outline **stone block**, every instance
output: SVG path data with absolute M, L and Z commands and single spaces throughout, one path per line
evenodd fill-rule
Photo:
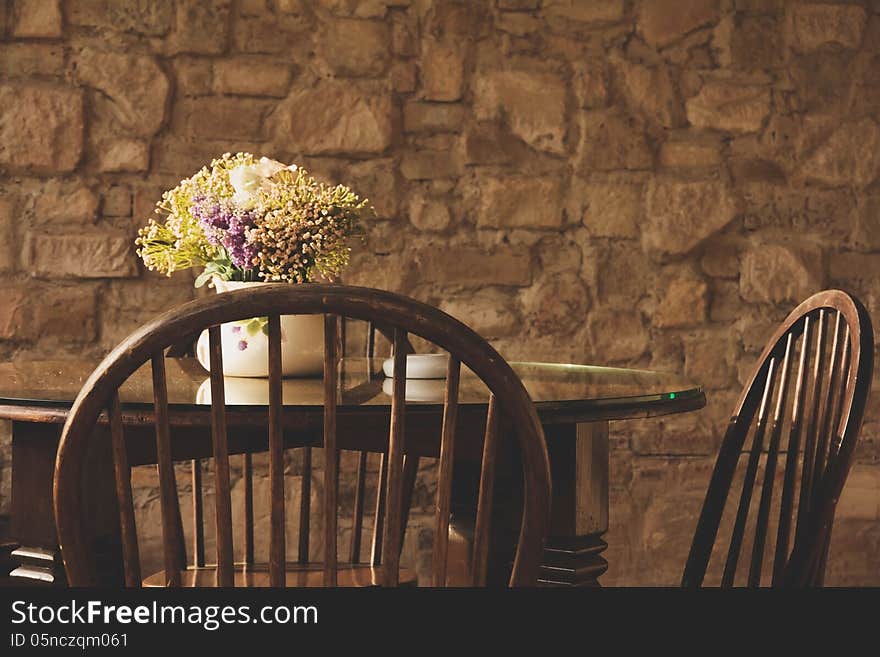
M 880 172 L 880 129 L 875 121 L 867 117 L 857 121 L 845 123 L 835 130 L 813 153 L 804 165 L 802 173 L 807 179 L 833 186 L 854 185 L 865 187 L 875 180 Z
M 401 57 L 411 57 L 417 54 L 417 44 L 415 36 L 416 27 L 413 21 L 409 15 L 397 12 L 392 15 L 391 38 L 391 44 L 393 53 Z
M 629 241 L 617 241 L 609 244 L 600 256 L 593 256 L 592 260 L 596 261 L 599 299 L 604 307 L 631 310 L 656 287 L 656 269 L 654 264 L 639 247 L 637 242 Z
M 31 193 L 26 206 L 33 216 L 34 223 L 39 224 L 47 223 L 56 224 L 88 224 L 93 223 L 96 217 L 99 204 L 98 195 L 93 189 L 78 181 L 62 181 L 54 180 L 46 183 Z
M 599 308 L 590 313 L 587 324 L 593 358 L 596 362 L 607 363 L 616 363 L 632 361 L 642 356 L 648 348 L 649 334 L 640 312 L 631 310 L 616 310 Z
M 476 293 L 446 298 L 440 304 L 441 309 L 463 322 L 485 338 L 490 339 L 515 335 L 521 327 L 521 316 L 515 304 L 507 293 L 487 289 Z
M 390 159 L 373 158 L 347 167 L 334 178 L 338 180 L 343 180 L 353 188 L 361 197 L 370 199 L 379 216 L 383 218 L 391 218 L 397 216 L 398 208 L 398 187 L 394 167 L 394 161 Z
M 713 129 L 727 132 L 746 133 L 758 131 L 770 112 L 770 92 L 768 88 L 734 84 L 723 82 L 706 82 L 697 96 L 687 101 L 687 117 L 690 123 L 696 127 Z
M 64 68 L 64 47 L 59 44 L 18 42 L 0 44 L 0 73 L 12 78 L 26 78 L 32 76 L 53 76 L 60 75 Z
M 642 244 L 648 251 L 660 254 L 684 254 L 689 252 L 705 239 L 724 228 L 737 214 L 737 203 L 730 190 L 722 182 L 684 182 L 656 179 L 649 184 L 646 199 L 646 222 L 642 235 Z
M 658 301 L 657 309 L 653 317 L 654 326 L 661 328 L 697 326 L 705 322 L 707 316 L 708 300 L 708 284 L 700 278 L 692 275 L 684 274 L 674 277 L 668 281 Z
M 477 119 L 488 120 L 505 117 L 512 132 L 535 149 L 560 154 L 565 151 L 566 119 L 565 108 L 566 90 L 562 79 L 555 75 L 522 71 L 499 71 L 478 75 L 474 82 L 474 114 Z M 540 103 L 536 102 L 537 97 L 541 99 Z
M 342 81 L 325 81 L 314 87 L 295 91 L 277 106 L 269 119 L 269 129 L 279 147 L 314 155 L 345 154 L 374 154 L 383 152 L 390 146 L 392 134 L 392 108 L 390 90 L 385 85 L 374 83 L 353 84 Z
M 464 59 L 465 51 L 461 44 L 450 40 L 429 39 L 423 41 L 420 62 L 421 86 L 421 97 L 426 100 L 447 102 L 459 100 L 462 95 L 464 76 Z
M 410 150 L 405 152 L 401 160 L 400 170 L 405 179 L 412 180 L 427 180 L 449 178 L 458 178 L 463 174 L 464 170 L 460 159 L 456 153 L 445 150 L 422 150 L 418 151 Z
M 507 33 L 517 37 L 526 37 L 535 33 L 542 28 L 542 22 L 539 16 L 533 14 L 517 12 L 503 12 L 498 15 L 496 25 L 496 29 Z
M 465 134 L 464 143 L 465 159 L 468 164 L 491 165 L 509 164 L 528 160 L 532 155 L 532 151 L 524 142 L 495 122 L 480 122 L 471 126 Z
M 639 233 L 639 227 L 643 214 L 643 191 L 640 185 L 617 183 L 592 183 L 586 185 L 584 192 L 586 203 L 582 218 L 582 222 L 591 234 L 598 237 L 625 238 L 636 238 Z
M 876 254 L 849 252 L 831 253 L 829 260 L 829 275 L 832 280 L 838 282 L 844 282 L 850 285 L 853 283 L 866 282 L 873 285 L 880 281 L 880 268 Z
M 624 17 L 624 0 L 604 0 L 600 2 L 577 0 L 545 0 L 542 4 L 542 14 L 552 19 L 556 18 L 566 21 L 575 21 L 583 23 L 599 23 L 619 21 Z
M 859 199 L 858 205 L 852 212 L 849 223 L 852 227 L 852 233 L 851 242 L 858 248 L 871 251 L 880 250 L 880 195 L 873 194 Z
M 129 235 L 117 235 L 104 231 L 94 234 L 79 233 L 73 234 L 29 234 L 30 245 L 28 263 L 30 271 L 35 277 L 48 278 L 122 278 L 138 276 L 138 268 L 135 256 L 134 241 Z
M 382 75 L 387 68 L 390 60 L 390 33 L 388 27 L 384 22 L 376 21 L 348 19 L 336 19 L 327 23 L 320 38 L 320 52 L 324 60 L 336 76 L 347 77 L 374 77 Z
M 574 68 L 573 85 L 579 108 L 594 109 L 604 107 L 609 103 L 609 75 L 603 62 L 594 60 L 586 62 L 577 62 Z
M 101 92 L 94 96 L 94 102 L 98 111 L 110 116 L 123 131 L 133 136 L 150 137 L 158 131 L 164 120 L 167 99 L 170 91 L 170 83 L 154 57 L 131 52 L 123 53 L 84 48 L 74 55 L 76 80 Z
M 46 87 L 38 84 L 19 86 L 8 84 L 0 84 L 0 165 L 13 170 L 32 169 L 48 172 L 64 172 L 73 170 L 80 160 L 84 130 L 83 99 L 80 91 L 67 88 Z
M 228 29 L 231 0 L 179 0 L 176 4 L 176 10 L 174 22 L 174 29 L 170 37 L 171 50 L 178 53 L 219 54 L 225 51 L 228 43 Z
M 69 286 L 61 287 L 49 287 L 36 283 L 15 283 L 8 287 L 5 302 L 0 309 L 0 339 L 23 341 L 34 341 L 47 338 L 69 343 L 87 343 L 95 339 L 97 327 L 97 313 L 95 292 L 92 287 Z
M 252 99 L 222 96 L 206 96 L 198 98 L 183 99 L 175 105 L 187 134 L 202 139 L 214 139 L 223 141 L 236 140 L 261 140 L 263 136 L 263 118 L 272 106 L 268 101 L 257 101 Z
M 683 342 L 685 358 L 684 367 L 684 373 L 692 381 L 706 389 L 729 389 L 736 386 L 736 372 L 734 364 L 738 358 L 730 335 L 730 331 L 725 329 L 720 331 L 698 331 L 684 337 Z
M 623 94 L 629 105 L 647 120 L 665 128 L 679 127 L 686 124 L 684 107 L 673 82 L 667 67 L 662 65 L 647 66 L 619 59 L 615 67 Z
M 457 132 L 461 130 L 465 120 L 465 109 L 461 104 L 438 103 L 410 102 L 404 106 L 403 117 L 404 132 Z
M 821 251 L 814 247 L 801 247 L 777 244 L 760 243 L 747 250 L 743 255 L 740 279 L 740 291 L 744 300 L 756 302 L 785 303 L 798 303 L 812 294 L 821 290 L 823 286 L 823 268 Z
M 58 38 L 62 36 L 62 18 L 60 0 L 14 0 L 13 7 L 13 14 L 12 35 L 19 38 Z
M 115 185 L 108 188 L 104 193 L 101 207 L 101 211 L 104 216 L 115 217 L 126 217 L 132 215 L 132 193 L 130 187 L 123 185 Z
M 132 0 L 125 2 L 114 0 L 74 0 L 66 3 L 67 19 L 69 23 L 80 26 L 126 32 L 133 32 L 153 37 L 161 36 L 167 34 L 173 25 L 175 13 L 173 0 Z
M 845 48 L 854 49 L 859 48 L 867 17 L 864 7 L 852 4 L 844 5 L 825 3 L 805 3 L 793 6 L 792 23 L 794 47 L 803 52 L 811 51 L 830 44 L 835 44 Z
M 414 92 L 417 86 L 417 68 L 415 63 L 408 61 L 398 62 L 391 65 L 390 77 L 392 88 L 397 92 L 403 94 L 408 94 Z
M 177 93 L 186 96 L 198 96 L 211 94 L 213 86 L 212 81 L 213 73 L 212 60 L 208 58 L 185 56 L 178 56 L 173 61 L 173 69 L 176 80 Z
M 737 278 L 740 270 L 740 247 L 736 242 L 723 240 L 709 240 L 705 245 L 700 261 L 702 270 L 710 277 L 721 278 Z
M 783 18 L 776 16 L 757 15 L 759 16 L 741 15 L 737 17 L 735 27 L 731 32 L 730 55 L 733 67 L 744 70 L 753 71 L 772 69 L 780 67 L 784 63 L 785 55 L 785 40 L 783 34 Z
M 681 0 L 671 4 L 666 0 L 644 0 L 640 5 L 637 23 L 637 30 L 650 45 L 664 47 L 678 40 L 698 28 L 710 25 L 718 21 L 720 13 L 718 0 Z
M 268 60 L 244 58 L 219 60 L 213 66 L 213 89 L 215 93 L 236 95 L 280 97 L 285 97 L 290 84 L 291 72 L 289 65 Z
M 581 115 L 581 138 L 579 165 L 581 171 L 633 170 L 651 169 L 653 165 L 653 152 L 642 129 L 636 121 L 613 110 L 585 112 Z
M 420 230 L 425 231 L 443 231 L 447 229 L 451 222 L 451 217 L 448 205 L 441 200 L 427 199 L 421 196 L 417 196 L 410 200 L 408 214 L 410 222 Z
M 661 166 L 672 169 L 707 168 L 714 168 L 719 166 L 722 161 L 719 142 L 715 140 L 697 140 L 693 141 L 677 140 L 670 140 L 663 143 L 660 150 L 659 161 Z
M 480 185 L 480 205 L 477 220 L 478 228 L 517 228 L 550 229 L 561 227 L 563 218 L 562 207 L 562 189 L 559 179 L 543 178 L 508 177 L 486 179 Z
M 523 292 L 521 296 L 525 315 L 525 329 L 539 336 L 553 335 L 560 336 L 569 334 L 582 327 L 590 307 L 590 300 L 584 285 L 577 272 L 570 271 L 559 275 L 547 276 Z
M 521 287 L 531 285 L 531 257 L 528 250 L 514 247 L 499 247 L 489 250 L 468 246 L 455 247 L 444 246 L 422 248 L 413 255 L 421 281 L 464 287 L 477 288 L 488 285 Z
M 102 172 L 137 172 L 149 170 L 149 144 L 142 140 L 121 138 L 108 140 L 100 143 L 98 149 L 98 170 Z

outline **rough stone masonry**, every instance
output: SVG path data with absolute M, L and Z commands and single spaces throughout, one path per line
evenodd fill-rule
M 395 290 L 441 306 L 490 338 L 506 357 L 622 365 L 683 372 L 706 387 L 709 403 L 703 412 L 613 426 L 608 584 L 676 584 L 722 431 L 739 389 L 772 329 L 799 300 L 824 287 L 840 286 L 858 293 L 880 323 L 880 2 L 754 0 L 134 0 L 0 0 L 0 269 L 5 291 L 0 311 L 0 357 L 19 359 L 102 354 L 147 318 L 195 295 L 190 276 L 163 280 L 145 273 L 133 253 L 132 240 L 162 192 L 224 151 L 245 150 L 303 164 L 319 175 L 348 183 L 375 202 L 379 215 L 345 280 Z M 827 578 L 833 584 L 880 584 L 880 412 L 873 402 L 838 516 Z M 157 565 L 158 504 L 151 470 L 136 472 L 145 561 Z M 405 559 L 425 566 L 432 481 L 420 479 Z M 9 507 L 9 431 L 4 426 L 0 465 L 0 512 Z M 299 473 L 293 461 L 289 488 L 294 496 Z M 351 497 L 350 474 L 342 498 Z

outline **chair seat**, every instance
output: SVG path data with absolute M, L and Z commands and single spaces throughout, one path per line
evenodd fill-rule
M 367 564 L 339 564 L 337 570 L 338 587 L 360 587 L 381 586 L 382 567 L 373 567 Z M 293 562 L 286 565 L 286 587 L 295 587 L 319 588 L 324 586 L 323 579 L 323 563 L 304 564 Z M 234 587 L 270 587 L 268 563 L 249 564 L 237 563 L 234 567 Z M 210 565 L 199 567 L 188 567 L 181 572 L 181 587 L 216 587 L 216 565 Z M 142 580 L 145 587 L 166 587 L 165 571 L 161 570 Z M 417 577 L 414 571 L 402 567 L 399 572 L 399 586 L 417 586 Z

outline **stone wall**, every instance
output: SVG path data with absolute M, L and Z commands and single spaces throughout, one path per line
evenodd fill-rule
M 132 239 L 161 193 L 221 152 L 245 150 L 303 164 L 322 176 L 349 183 L 374 201 L 380 215 L 345 279 L 350 282 L 388 288 L 440 305 L 491 339 L 507 357 L 637 366 L 683 372 L 706 387 L 709 403 L 703 412 L 613 426 L 609 584 L 660 584 L 677 582 L 727 414 L 765 339 L 797 301 L 825 286 L 854 290 L 880 318 L 880 3 L 765 0 L 257 0 L 1 0 L 0 7 L 0 267 L 6 295 L 0 310 L 0 358 L 99 355 L 152 314 L 193 296 L 190 276 L 164 280 L 145 274 L 133 254 Z M 880 415 L 876 402 L 871 408 L 836 525 L 828 581 L 840 584 L 880 584 Z M 0 507 L 9 506 L 8 438 L 3 441 Z M 156 518 L 155 495 L 139 497 L 145 516 Z M 419 487 L 422 511 L 430 506 L 430 481 Z M 423 535 L 412 531 L 408 555 L 418 553 Z

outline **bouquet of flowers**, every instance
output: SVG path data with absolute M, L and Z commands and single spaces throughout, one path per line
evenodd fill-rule
M 196 280 L 197 288 L 216 276 L 222 280 L 302 283 L 312 281 L 319 276 L 332 280 L 348 265 L 350 253 L 348 237 L 361 234 L 360 221 L 374 212 L 366 199 L 362 200 L 345 185 L 328 186 L 315 180 L 303 169 L 263 157 L 257 160 L 249 153 L 227 153 L 164 194 L 156 209 L 162 220 L 151 219 L 139 232 L 137 252 L 148 268 L 171 275 L 175 271 L 192 267 L 205 267 Z

